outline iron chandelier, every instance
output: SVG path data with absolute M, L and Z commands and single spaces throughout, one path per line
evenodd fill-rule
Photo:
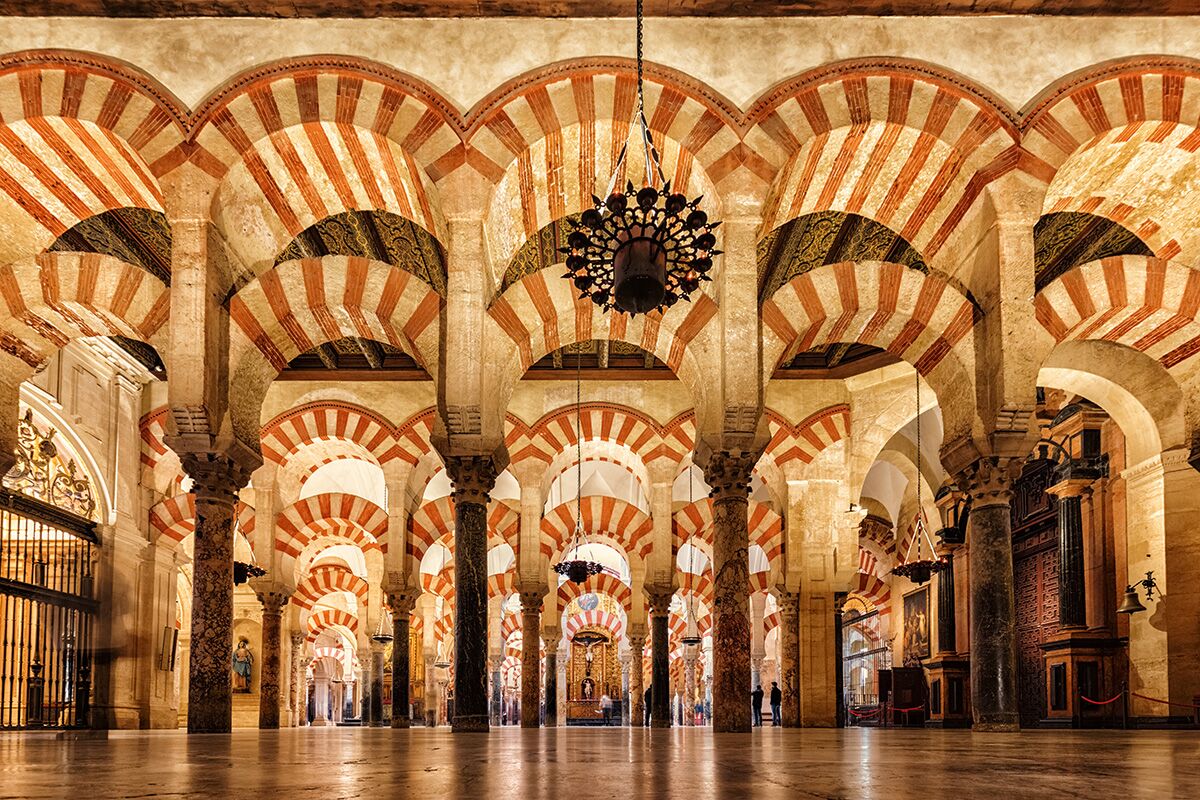
M 587 298 L 606 311 L 616 309 L 634 316 L 656 310 L 663 312 L 681 299 L 688 300 L 703 281 L 709 281 L 714 259 L 718 254 L 714 232 L 720 223 L 710 221 L 699 205 L 703 197 L 690 198 L 672 189 L 664 174 L 658 151 L 652 140 L 644 108 L 643 73 L 643 0 L 637 0 L 637 47 L 638 99 L 634 122 L 640 134 L 645 160 L 645 185 L 637 190 L 629 180 L 623 192 L 617 189 L 618 177 L 624 172 L 628 142 L 622 147 L 605 199 L 592 195 L 592 206 L 584 211 L 561 252 L 566 256 L 567 272 L 562 276 L 573 281 L 582 298 Z
M 892 569 L 892 573 L 906 578 L 919 586 L 929 581 L 933 574 L 946 569 L 947 563 L 944 559 L 938 558 L 926 524 L 924 514 L 920 507 L 922 491 L 921 454 L 921 397 L 921 379 L 919 371 L 915 371 L 916 381 L 916 462 L 917 481 L 916 492 L 918 508 L 916 515 L 914 537 L 909 543 L 904 562 Z M 930 557 L 923 556 L 923 544 L 927 544 L 930 551 Z M 914 560 L 910 558 L 915 543 L 918 557 Z

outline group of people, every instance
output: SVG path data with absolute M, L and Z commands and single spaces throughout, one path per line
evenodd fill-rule
M 763 710 L 764 690 L 760 683 L 751 693 L 751 703 L 754 727 L 761 727 L 763 723 Z M 781 726 L 781 714 L 782 694 L 776 681 L 771 681 L 770 702 L 772 717 L 772 726 Z

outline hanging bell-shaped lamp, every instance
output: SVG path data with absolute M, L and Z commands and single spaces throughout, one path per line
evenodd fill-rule
M 1130 584 L 1125 592 L 1123 600 L 1117 609 L 1117 613 L 1126 614 L 1134 614 L 1146 610 L 1146 608 L 1139 599 L 1137 588 Z

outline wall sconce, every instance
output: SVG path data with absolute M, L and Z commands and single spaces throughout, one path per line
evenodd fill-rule
M 1147 602 L 1154 600 L 1154 592 L 1159 588 L 1153 577 L 1153 571 L 1148 571 L 1145 578 L 1127 587 L 1123 601 L 1117 609 L 1117 613 L 1132 614 L 1146 610 L 1138 597 L 1138 586 L 1145 589 Z

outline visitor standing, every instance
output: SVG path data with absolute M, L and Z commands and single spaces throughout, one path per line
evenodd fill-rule
M 780 690 L 776 681 L 771 681 L 770 702 L 773 726 L 781 726 L 781 709 L 782 695 Z
M 751 694 L 752 701 L 753 723 L 754 727 L 762 727 L 762 707 L 764 696 L 764 692 L 762 686 L 758 685 Z

